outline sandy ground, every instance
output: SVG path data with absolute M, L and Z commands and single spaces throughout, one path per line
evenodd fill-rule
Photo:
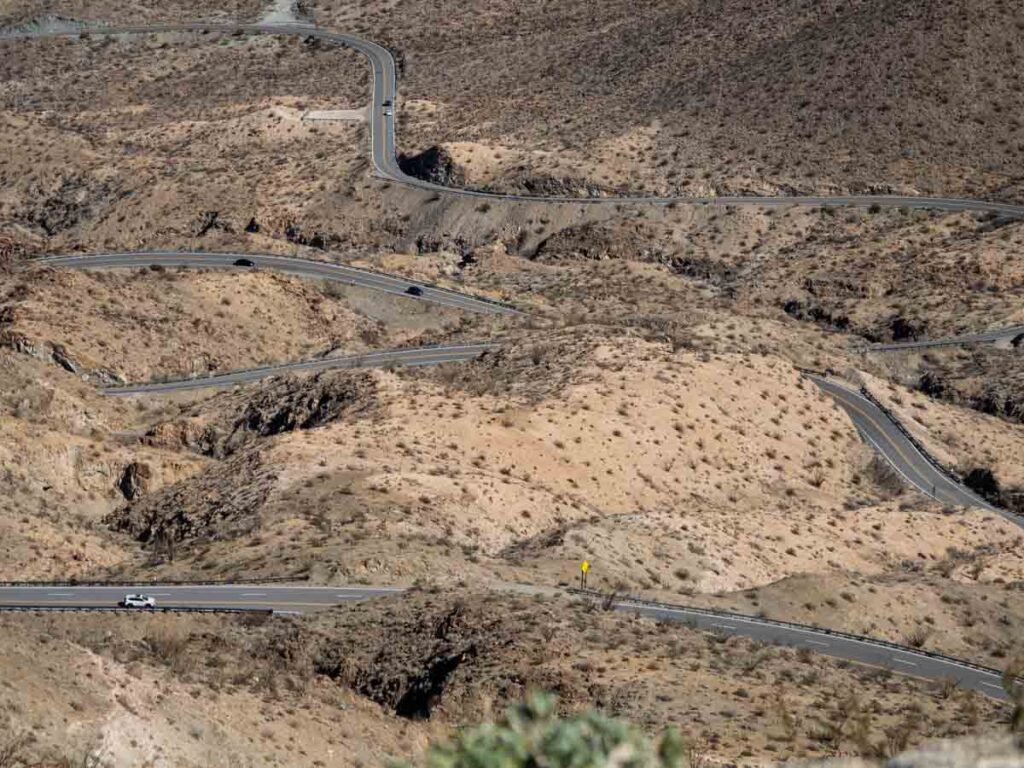
M 714 760 L 741 760 L 757 765 L 784 758 L 820 756 L 836 749 L 874 749 L 891 729 L 906 744 L 918 743 L 924 734 L 947 736 L 988 732 L 1006 713 L 987 699 L 817 657 L 693 632 L 679 625 L 664 625 L 550 601 L 469 594 L 457 599 L 450 594 L 414 596 L 346 608 L 306 619 L 164 616 L 4 615 L 0 646 L 7 662 L 0 690 L 4 736 L 25 759 L 98 756 L 112 766 L 279 765 L 374 766 L 392 757 L 417 755 L 428 738 L 441 736 L 455 726 L 497 713 L 529 683 L 558 687 L 566 710 L 597 704 L 654 732 L 668 723 L 678 726 L 698 754 Z M 428 723 L 395 716 L 394 700 L 426 666 L 431 652 L 458 653 L 471 643 L 477 649 L 440 684 Z M 853 715 L 864 721 L 856 728 L 842 724 Z M 338 668 L 339 649 L 349 661 Z M 855 688 L 856 696 L 834 695 Z

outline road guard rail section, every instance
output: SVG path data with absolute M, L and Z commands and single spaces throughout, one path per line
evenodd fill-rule
M 614 604 L 634 604 L 639 606 L 687 612 L 716 618 L 733 619 L 813 633 L 850 640 L 911 654 L 948 662 L 1001 677 L 1003 671 L 951 656 L 923 649 L 906 646 L 877 638 L 817 626 L 766 618 L 732 611 L 711 609 L 682 604 L 676 604 L 652 600 L 621 593 L 575 588 L 567 588 L 569 593 L 583 597 L 610 602 Z M 1024 678 L 1017 678 L 1018 685 L 1024 685 Z
M 960 486 L 985 505 L 994 508 L 998 506 L 987 499 L 983 498 L 965 485 L 963 479 L 936 459 L 924 446 L 903 424 L 892 411 L 868 390 L 865 386 L 861 386 L 859 391 L 861 395 L 875 406 L 892 423 L 914 447 L 921 456 L 935 469 L 952 482 Z
M 163 580 L 156 581 L 134 580 L 89 580 L 83 579 L 16 581 L 0 581 L 0 588 L 63 587 L 148 587 L 171 586 L 236 586 L 266 584 L 299 584 L 309 581 L 307 577 L 291 576 L 283 577 L 250 578 L 233 580 Z

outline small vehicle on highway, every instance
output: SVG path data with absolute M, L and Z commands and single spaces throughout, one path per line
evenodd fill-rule
M 254 268 L 255 264 L 252 260 L 245 258 L 239 258 L 234 261 L 234 266 L 239 267 L 245 267 Z
M 405 293 L 412 296 L 422 296 L 423 292 L 421 287 L 413 285 L 406 288 Z
M 119 605 L 125 608 L 136 608 L 151 609 L 156 607 L 156 602 L 154 598 L 149 596 L 138 594 L 127 594 Z

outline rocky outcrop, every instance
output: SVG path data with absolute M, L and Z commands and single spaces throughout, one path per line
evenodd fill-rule
M 408 175 L 433 183 L 448 186 L 463 186 L 465 182 L 465 175 L 463 170 L 457 165 L 449 152 L 442 147 L 435 145 L 416 155 L 409 155 L 401 154 L 398 159 L 401 170 Z
M 370 376 L 320 374 L 310 380 L 282 379 L 262 390 L 246 404 L 241 414 L 237 417 L 223 443 L 225 453 L 231 453 L 251 436 L 266 437 L 296 430 L 311 429 L 337 420 L 350 411 L 363 411 L 372 404 L 375 390 L 374 380 Z
M 139 498 L 147 492 L 152 476 L 151 469 L 146 463 L 132 462 L 123 470 L 117 482 L 118 489 L 127 501 L 133 501 Z
M 145 544 L 150 544 L 163 540 L 181 541 L 234 539 L 258 529 L 260 524 L 260 512 L 276 478 L 274 471 L 263 464 L 258 452 L 251 452 L 214 465 L 205 471 L 151 493 L 136 498 L 109 515 L 105 521 L 113 530 L 124 533 Z
M 540 174 L 528 174 L 515 176 L 501 181 L 500 188 L 492 191 L 549 197 L 594 198 L 621 196 L 628 194 L 626 190 L 614 190 L 605 188 L 587 179 L 578 177 L 556 177 Z M 491 187 L 485 187 L 486 190 L 491 191 Z
M 4 328 L 4 323 L 0 320 L 0 347 L 5 347 L 22 354 L 26 354 L 42 361 L 55 364 L 72 374 L 78 375 L 100 386 L 112 386 L 126 383 L 123 377 L 115 371 L 104 367 L 86 366 L 79 362 L 63 344 L 34 340 L 8 327 Z
M 851 324 L 849 318 L 844 315 L 837 315 L 815 303 L 805 303 L 794 298 L 785 302 L 782 307 L 784 312 L 794 318 L 800 320 L 809 320 L 821 325 L 838 330 L 844 331 L 849 330 Z
M 892 341 L 896 342 L 917 340 L 926 336 L 926 326 L 924 322 L 913 321 L 901 316 L 894 316 L 889 319 L 888 326 Z
M 314 660 L 314 668 L 318 673 L 341 679 L 365 696 L 394 712 L 398 716 L 413 719 L 429 719 L 434 708 L 443 698 L 448 684 L 455 672 L 467 662 L 477 657 L 482 628 L 478 624 L 480 616 L 468 615 L 462 604 L 457 602 L 440 613 L 430 613 L 423 616 L 412 634 L 378 649 L 369 664 L 352 663 L 344 647 L 333 645 L 321 647 Z
M 253 395 L 241 399 L 229 394 L 210 403 L 214 411 L 206 416 L 161 423 L 151 428 L 143 437 L 143 442 L 150 446 L 171 449 L 187 448 L 197 453 L 220 458 L 232 455 L 254 440 L 292 431 L 311 429 L 333 422 L 351 413 L 364 413 L 375 405 L 376 380 L 368 373 L 324 372 L 305 380 L 291 378 L 273 379 Z
M 538 245 L 533 257 L 538 261 L 553 262 L 574 260 L 597 261 L 616 259 L 672 264 L 673 257 L 670 251 L 643 235 L 600 223 L 588 223 L 579 226 L 565 228 L 553 234 Z
M 234 227 L 230 222 L 222 218 L 218 211 L 204 211 L 198 218 L 196 222 L 193 226 L 193 234 L 197 237 L 201 237 L 213 230 L 229 233 L 234 232 Z

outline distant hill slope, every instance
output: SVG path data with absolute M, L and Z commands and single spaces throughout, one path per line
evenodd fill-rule
M 1024 5 L 1000 0 L 692 0 L 668 3 L 657 0 L 481 0 L 369 2 L 358 20 L 342 0 L 318 0 L 316 10 L 319 23 L 338 23 L 390 42 L 406 59 L 399 90 L 407 105 L 402 145 L 458 142 L 502 147 L 500 159 L 472 146 L 456 146 L 479 181 L 516 186 L 531 175 L 583 173 L 606 186 L 680 191 L 885 190 L 887 186 L 929 194 L 972 195 L 1024 200 L 1022 112 L 1024 92 Z M 542 152 L 567 153 L 563 166 Z

